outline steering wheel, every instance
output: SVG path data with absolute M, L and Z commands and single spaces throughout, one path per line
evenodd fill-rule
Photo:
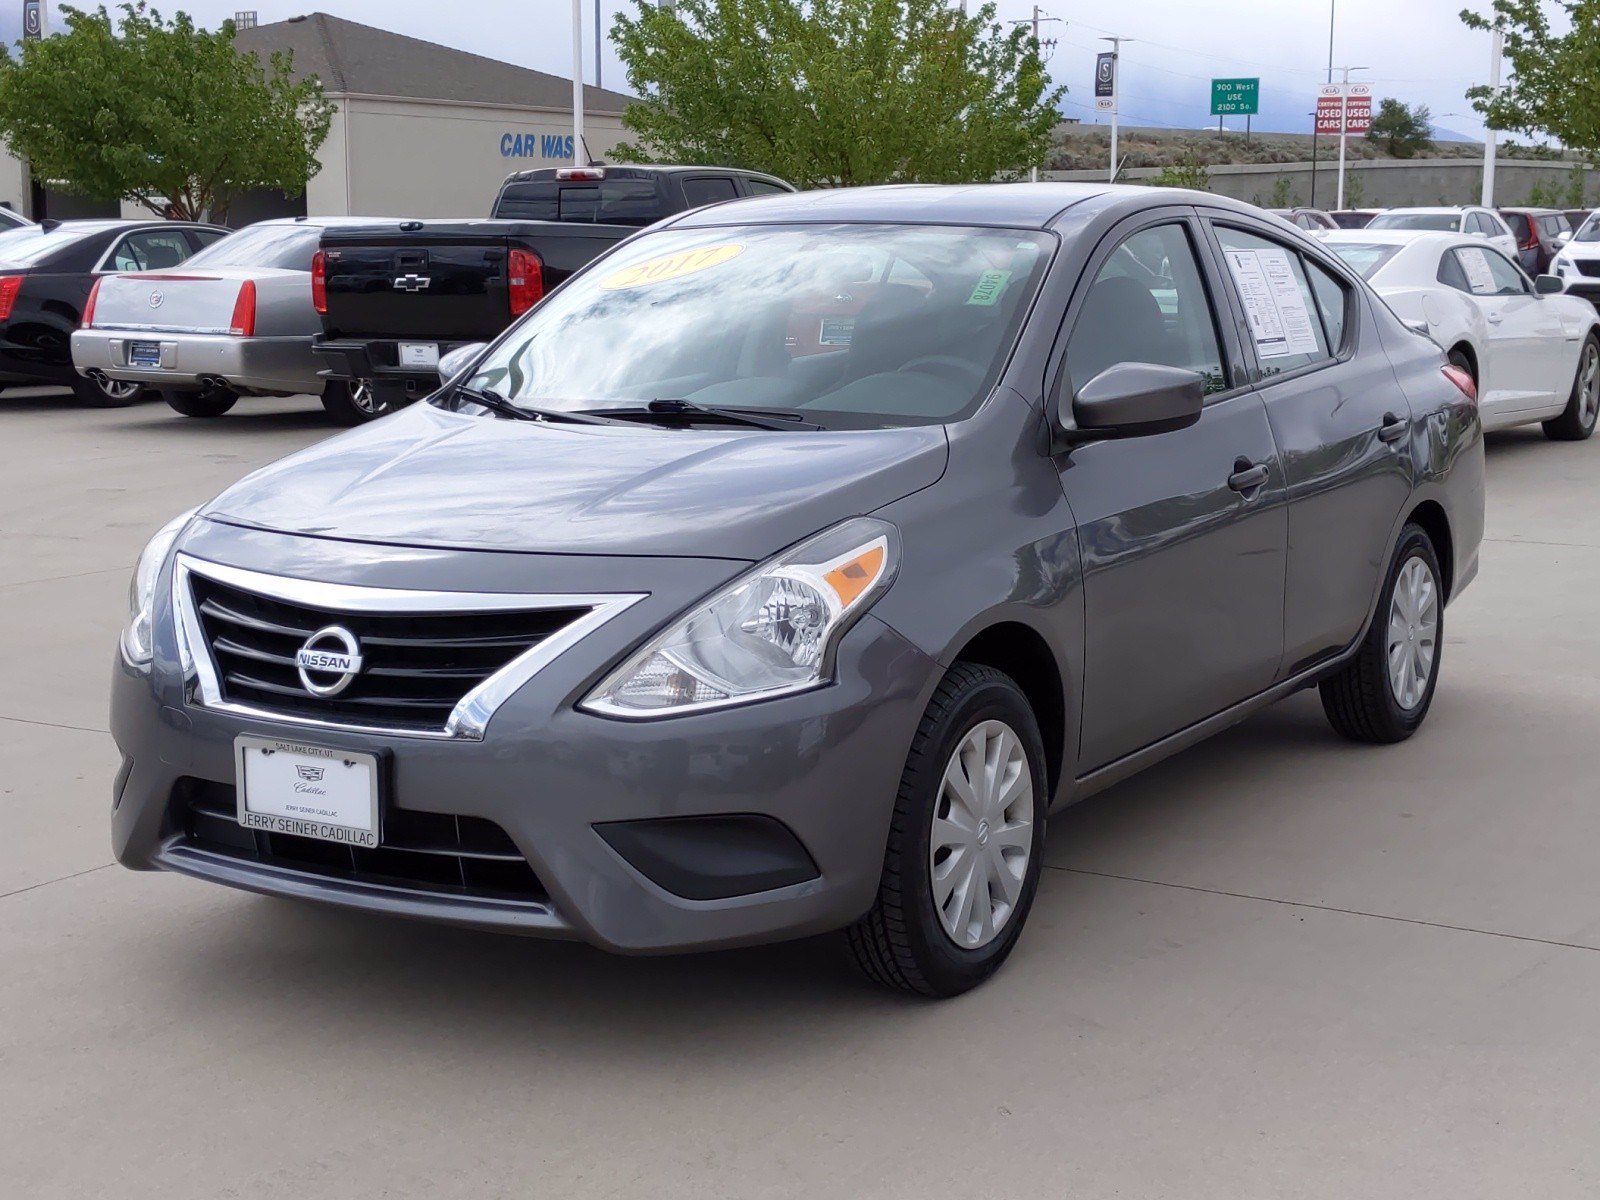
M 911 360 L 900 369 L 905 372 L 914 372 L 932 375 L 963 385 L 969 384 L 981 377 L 982 372 L 971 363 L 959 357 L 943 355 L 930 355 Z

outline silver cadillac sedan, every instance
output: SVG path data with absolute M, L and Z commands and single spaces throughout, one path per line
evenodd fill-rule
M 1040 881 L 1046 816 L 1303 688 L 1318 687 L 1333 729 L 1359 742 L 1400 743 L 1422 726 L 1440 678 L 1446 607 L 1475 576 L 1483 524 L 1483 444 L 1472 379 L 1399 321 L 1337 257 L 1257 210 L 1207 194 L 1050 184 L 853 189 L 764 198 L 701 209 L 641 233 L 576 275 L 490 346 L 460 351 L 433 399 L 263 469 L 158 532 L 138 562 L 114 676 L 114 846 L 120 861 L 270 894 L 640 953 L 730 946 L 840 930 L 870 977 L 911 993 L 947 997 L 988 978 L 1017 944 Z

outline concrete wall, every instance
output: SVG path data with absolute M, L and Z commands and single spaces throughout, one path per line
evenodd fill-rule
M 1381 207 L 1478 203 L 1482 194 L 1482 158 L 1459 159 L 1387 160 L 1352 162 L 1347 166 L 1347 207 Z M 1270 207 L 1278 180 L 1288 180 L 1288 204 L 1335 208 L 1337 159 L 1325 159 L 1317 164 L 1314 198 L 1311 163 L 1223 165 L 1209 168 L 1210 191 Z M 1503 205 L 1525 204 L 1536 182 L 1564 194 L 1573 177 L 1573 164 L 1501 159 L 1496 172 L 1496 201 Z M 1590 169 L 1585 178 L 1585 204 L 1600 205 L 1600 170 Z M 1043 178 L 1103 181 L 1104 170 L 1043 173 Z M 1138 184 L 1160 173 L 1155 167 L 1125 170 L 1122 181 Z

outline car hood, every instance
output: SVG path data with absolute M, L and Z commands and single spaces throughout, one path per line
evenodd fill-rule
M 940 426 L 845 432 L 780 432 L 534 423 L 449 413 L 425 403 L 287 458 L 244 478 L 201 510 L 211 519 L 262 529 L 361 542 L 516 552 L 713 557 L 760 560 L 822 527 L 878 508 L 937 482 L 944 470 L 948 445 Z

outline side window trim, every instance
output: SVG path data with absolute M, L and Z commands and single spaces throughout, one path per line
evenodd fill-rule
M 1355 292 L 1343 268 L 1329 271 L 1344 282 L 1347 298 L 1343 342 L 1339 351 L 1329 348 L 1330 356 L 1275 375 L 1266 375 L 1252 338 L 1246 336 L 1248 321 L 1227 267 L 1222 246 L 1217 236 L 1218 229 L 1231 229 L 1272 242 L 1301 260 L 1302 271 L 1308 271 L 1308 264 L 1327 266 L 1319 256 L 1311 255 L 1301 248 L 1289 245 L 1270 231 L 1232 213 L 1202 216 L 1207 236 L 1215 256 L 1215 263 L 1236 321 L 1244 354 L 1248 357 L 1250 386 L 1256 389 L 1264 389 L 1348 362 L 1356 354 L 1360 329 L 1359 310 L 1355 302 Z M 1321 308 L 1307 273 L 1307 286 L 1311 293 L 1313 309 L 1321 322 Z M 1322 325 L 1324 342 L 1327 326 Z

